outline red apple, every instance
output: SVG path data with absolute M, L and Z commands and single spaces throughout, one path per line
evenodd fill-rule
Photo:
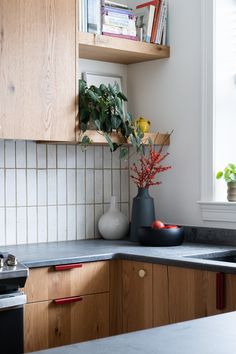
M 176 225 L 166 225 L 165 228 L 168 229 L 174 229 L 179 227 Z
M 152 223 L 151 227 L 154 229 L 160 229 L 165 228 L 165 224 L 161 221 L 160 220 L 156 220 Z

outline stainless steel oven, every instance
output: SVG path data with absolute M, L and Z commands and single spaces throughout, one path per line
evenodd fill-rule
M 26 279 L 28 275 L 28 270 L 25 266 L 18 262 L 14 256 L 4 253 L 6 254 L 0 254 L 0 354 L 22 354 L 24 351 L 23 317 L 23 307 L 26 302 L 26 295 L 20 290 L 25 284 Z

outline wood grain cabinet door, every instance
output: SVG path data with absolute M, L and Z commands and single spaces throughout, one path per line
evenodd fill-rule
M 207 272 L 199 270 L 168 266 L 169 290 L 169 314 L 171 323 L 175 323 L 183 321 L 190 320 L 197 318 L 203 317 L 207 315 L 207 297 L 208 287 Z
M 169 324 L 169 294 L 168 273 L 168 269 L 166 265 L 153 264 L 153 323 L 154 327 L 165 325 Z
M 137 262 L 131 261 L 123 261 L 123 328 L 123 332 L 129 332 L 149 328 L 153 326 L 153 301 L 152 297 L 153 293 L 152 284 L 152 264 L 148 263 Z
M 64 298 L 57 302 L 53 301 L 46 301 L 27 304 L 25 307 L 25 353 L 40 350 L 94 339 L 104 337 L 109 335 L 109 293 L 104 293 L 77 297 L 79 301 L 71 302 L 71 298 Z
M 76 110 L 75 106 L 76 88 L 76 23 L 76 0 L 0 0 L 0 27 L 1 31 L 0 46 L 0 95 L 1 99 L 0 110 L 0 138 L 7 139 L 14 139 L 70 141 L 75 141 L 75 130 Z

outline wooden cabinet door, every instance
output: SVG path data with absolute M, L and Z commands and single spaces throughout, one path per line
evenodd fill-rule
M 189 320 L 206 316 L 207 314 L 207 293 L 208 289 L 207 272 L 199 270 L 176 267 L 172 267 L 168 267 L 169 289 L 169 310 L 170 322 L 173 323 Z
M 1 99 L 0 110 L 0 138 L 7 139 L 19 139 L 40 140 L 75 141 L 75 127 L 76 111 L 75 107 L 76 87 L 76 40 L 75 36 L 76 30 L 75 20 L 76 16 L 76 0 L 0 0 L 0 26 L 1 30 L 0 49 L 0 95 Z
M 215 272 L 206 272 L 207 274 L 207 315 L 214 315 L 227 312 L 234 311 L 236 310 L 236 274 L 223 274 L 223 299 L 224 297 L 223 304 L 224 302 L 222 309 L 217 308 L 217 284 L 216 279 L 217 273 Z
M 25 334 L 25 352 L 28 352 L 75 343 L 98 338 L 104 337 L 109 335 L 109 293 L 90 295 L 81 297 L 81 301 L 70 303 L 57 304 L 53 301 L 46 301 L 27 304 L 25 307 Z
M 153 327 L 169 324 L 169 296 L 168 298 L 169 293 L 168 274 L 168 270 L 167 266 L 163 265 L 153 264 Z
M 152 264 L 139 262 L 129 261 L 122 261 L 123 275 L 123 331 L 127 332 L 149 328 L 153 326 L 153 301 L 152 297 L 153 293 L 152 284 Z

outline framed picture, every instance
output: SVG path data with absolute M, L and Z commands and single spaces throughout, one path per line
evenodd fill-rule
M 82 75 L 83 81 L 84 79 L 87 83 L 87 87 L 88 86 L 94 85 L 98 87 L 102 84 L 106 85 L 111 84 L 112 86 L 116 83 L 117 83 L 121 92 L 122 92 L 122 77 L 120 76 L 109 74 L 100 73 L 90 72 L 84 72 Z

